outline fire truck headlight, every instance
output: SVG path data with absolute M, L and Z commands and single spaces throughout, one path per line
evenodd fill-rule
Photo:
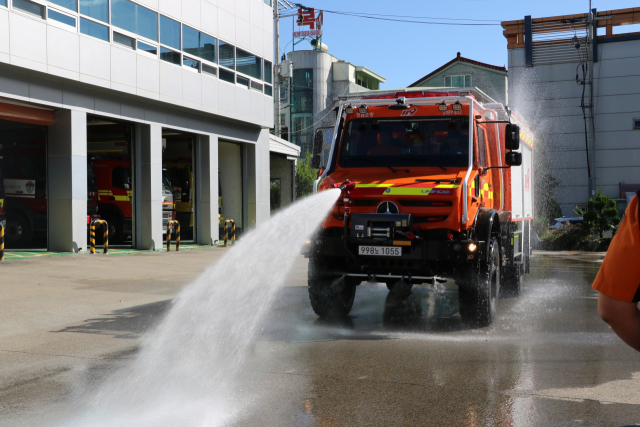
M 354 107 L 350 105 L 348 106 L 347 106 L 345 111 L 346 111 L 347 114 L 353 114 L 355 111 Z
M 468 247 L 468 250 L 471 252 L 475 252 L 477 248 L 477 245 L 474 243 L 470 243 Z
M 362 114 L 363 114 L 367 113 L 368 109 L 366 105 L 362 104 L 364 105 L 362 105 L 358 108 L 358 112 Z
M 454 111 L 462 111 L 462 104 L 459 103 L 459 101 L 456 101 L 453 105 L 452 107 Z
M 442 103 L 438 105 L 439 112 L 440 111 L 447 111 L 448 109 L 448 105 L 447 105 L 444 100 Z

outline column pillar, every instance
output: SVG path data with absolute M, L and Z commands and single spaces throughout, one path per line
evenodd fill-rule
M 195 239 L 197 244 L 206 245 L 213 245 L 215 241 L 219 240 L 218 211 L 218 137 L 214 135 L 201 135 L 197 137 L 196 156 L 196 175 L 195 180 L 197 193 L 195 210 L 196 228 L 196 232 Z
M 256 227 L 268 220 L 270 216 L 270 177 L 269 154 L 269 133 L 268 129 L 262 129 L 256 144 L 246 144 L 247 169 L 248 226 L 251 228 Z
M 59 252 L 78 252 L 87 249 L 87 126 L 86 113 L 73 110 L 58 110 L 55 114 L 55 123 L 49 126 L 48 136 L 47 165 L 48 195 L 48 250 Z
M 159 250 L 163 248 L 162 204 L 162 127 L 157 125 L 136 124 L 135 154 L 135 184 L 134 188 L 135 206 L 135 248 L 145 250 Z

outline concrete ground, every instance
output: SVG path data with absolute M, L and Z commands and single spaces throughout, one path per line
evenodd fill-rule
M 285 286 L 269 312 L 239 382 L 250 403 L 241 407 L 232 425 L 241 426 L 566 426 L 632 426 L 640 421 L 640 356 L 624 345 L 596 315 L 596 293 L 589 288 L 604 254 L 536 252 L 531 274 L 526 277 L 521 297 L 499 300 L 499 316 L 491 327 L 475 330 L 464 327 L 457 316 L 457 291 L 453 285 L 436 291 L 429 286 L 414 287 L 412 295 L 402 302 L 391 299 L 385 286 L 371 282 L 360 285 L 351 315 L 339 321 L 319 320 L 310 309 L 306 289 L 306 261 L 299 258 Z M 0 324 L 0 426 L 50 425 L 51 419 L 64 420 L 79 395 L 90 392 L 104 377 L 130 362 L 142 335 L 169 309 L 172 296 L 223 255 L 225 249 L 207 249 L 168 254 L 160 253 L 118 257 L 62 257 L 1 263 Z

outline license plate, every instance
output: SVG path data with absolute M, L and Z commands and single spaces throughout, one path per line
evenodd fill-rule
M 402 247 L 395 247 L 373 246 L 359 246 L 359 255 L 372 256 L 402 256 Z

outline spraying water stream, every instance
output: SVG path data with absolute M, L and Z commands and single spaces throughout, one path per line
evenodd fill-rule
M 288 274 L 305 241 L 325 217 L 338 196 L 340 190 L 329 190 L 301 200 L 280 213 L 251 233 L 192 284 L 185 288 L 175 299 L 169 312 L 153 332 L 144 337 L 140 351 L 131 364 L 112 376 L 81 404 L 79 414 L 66 421 L 63 426 L 101 427 L 219 426 L 228 424 L 242 408 L 235 385 L 255 335 L 261 326 L 261 321 Z

